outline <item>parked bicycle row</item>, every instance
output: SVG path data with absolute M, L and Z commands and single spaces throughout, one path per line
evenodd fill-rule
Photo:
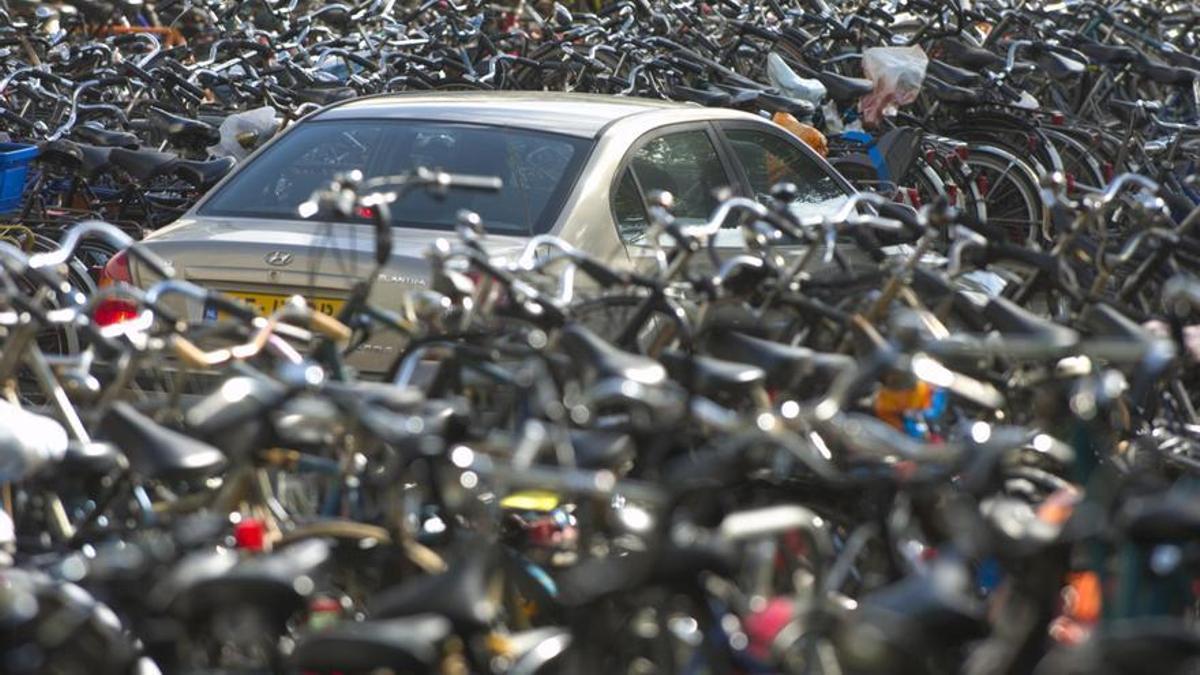
M 1 15 L 0 127 L 10 134 L 0 204 L 8 213 L 0 256 L 0 673 L 291 672 L 554 673 L 1190 672 L 1200 661 L 1196 575 L 1200 253 L 1194 172 L 1196 23 L 1191 5 L 990 3 L 621 2 L 585 7 L 368 1 L 360 3 L 79 3 Z
M 1198 196 L 1185 180 L 1194 164 L 1194 70 L 1188 14 L 1141 2 L 1110 9 L 1089 3 L 1059 9 L 979 3 L 969 12 L 955 3 L 902 2 L 891 9 L 750 3 L 612 3 L 590 13 L 559 6 L 543 17 L 529 4 L 514 10 L 481 5 L 428 2 L 414 8 L 380 1 L 356 5 L 330 4 L 306 8 L 295 3 L 169 3 L 171 7 L 93 5 L 41 10 L 24 24 L 14 18 L 2 30 L 9 51 L 0 83 L 4 128 L 16 139 L 41 143 L 41 155 L 17 213 L 35 236 L 49 236 L 85 214 L 121 224 L 134 236 L 171 222 L 251 150 L 288 123 L 323 105 L 366 94 L 451 89 L 593 92 L 687 101 L 772 115 L 832 154 L 832 162 L 851 180 L 917 207 L 943 195 L 962 209 L 1006 228 L 1014 241 L 1045 241 L 1037 177 L 1059 170 L 1077 191 L 1098 188 L 1120 172 L 1137 171 L 1158 180 L 1177 220 L 1185 215 Z M 104 256 L 83 263 L 98 270 Z
M 371 306 L 368 273 L 335 320 L 294 299 L 264 318 L 232 298 L 173 277 L 171 266 L 109 224 L 91 222 L 72 227 L 59 250 L 32 256 L 1 246 L 5 287 L 3 374 L 8 386 L 3 462 L 8 566 L 2 572 L 3 655 L 8 672 L 183 672 L 208 670 L 466 672 L 733 672 L 754 668 L 783 672 L 1076 671 L 1183 668 L 1198 654 L 1189 554 L 1194 531 L 1195 353 L 1188 326 L 1200 293 L 1183 260 L 1195 246 L 1194 216 L 1175 227 L 1151 180 L 1123 174 L 1099 194 L 1071 201 L 1060 182 L 1046 181 L 1044 198 L 1073 224 L 1057 236 L 1055 254 L 1029 252 L 940 202 L 907 223 L 870 213 L 884 198 L 862 193 L 831 214 L 799 218 L 787 206 L 788 185 L 766 206 L 740 197 L 723 201 L 707 223 L 684 223 L 670 215 L 671 195 L 658 193 L 649 213 L 660 266 L 644 274 L 618 270 L 548 234 L 507 259 L 486 254 L 487 230 L 471 214 L 427 252 L 434 280 L 395 307 Z M 306 217 L 343 221 L 371 213 L 378 266 L 391 256 L 391 210 L 422 190 L 492 190 L 500 186 L 482 177 L 420 172 L 366 183 L 345 175 L 304 203 Z M 121 283 L 88 299 L 65 281 L 60 267 L 77 245 L 94 236 L 120 247 L 164 278 L 142 291 Z M 371 331 L 398 333 L 406 345 L 386 383 L 355 380 L 343 360 Z M 36 335 L 64 323 L 80 329 L 85 346 L 67 357 L 44 353 Z M 130 319 L 102 328 L 89 319 L 98 303 L 118 298 L 136 308 Z M 171 308 L 179 296 L 219 308 L 215 322 L 183 322 Z M 876 255 L 879 267 L 868 274 L 836 266 L 840 250 L 857 246 Z M 1014 280 L 1009 296 L 982 297 L 970 280 L 991 274 Z M 1123 239 L 1104 226 L 1119 209 L 1141 226 Z M 713 246 L 724 233 L 745 237 L 733 255 Z M 1070 313 L 1069 327 L 1034 312 L 1055 305 Z M 909 247 L 889 258 L 879 248 L 882 239 Z

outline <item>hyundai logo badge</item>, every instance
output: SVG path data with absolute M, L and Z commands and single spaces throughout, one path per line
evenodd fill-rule
M 264 259 L 267 264 L 274 266 L 280 267 L 288 265 L 292 262 L 293 256 L 291 253 L 282 251 L 272 251 L 266 255 Z

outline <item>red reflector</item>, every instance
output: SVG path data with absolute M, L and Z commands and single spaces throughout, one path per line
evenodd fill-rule
M 969 148 L 964 145 L 960 146 L 956 147 L 955 151 L 960 160 L 965 161 L 969 158 Z
M 1110 162 L 1105 162 L 1103 166 L 1103 172 L 1106 183 L 1112 181 L 1114 177 L 1115 171 L 1113 164 Z
M 356 211 L 358 217 L 364 219 L 371 219 L 373 216 L 373 211 L 371 207 L 363 206 L 359 206 Z
M 914 188 L 907 188 L 909 204 L 911 207 L 918 209 L 922 206 L 922 201 L 919 192 Z
M 928 149 L 924 151 L 924 156 L 927 164 L 933 165 L 937 158 L 937 153 L 932 149 Z
M 946 184 L 946 194 L 949 201 L 953 204 L 957 204 L 959 195 L 958 186 L 953 183 Z
M 1076 179 L 1074 175 L 1068 172 L 1065 176 L 1065 181 L 1066 189 L 1068 193 L 1073 193 L 1076 188 Z
M 234 534 L 237 547 L 246 550 L 256 552 L 263 551 L 265 544 L 265 524 L 257 518 L 244 518 L 235 525 Z
M 985 174 L 979 173 L 976 177 L 976 184 L 982 196 L 986 197 L 990 190 L 990 181 Z
M 1052 114 L 1051 118 L 1051 122 L 1053 125 L 1060 126 L 1065 123 L 1065 116 L 1062 112 L 1057 112 Z
M 100 326 L 108 326 L 130 320 L 137 316 L 137 306 L 129 301 L 116 299 L 101 300 L 96 306 L 93 312 L 93 320 Z M 119 283 L 132 284 L 132 276 L 129 266 L 127 252 L 121 251 L 109 259 L 102 270 L 98 282 L 99 288 L 107 288 Z

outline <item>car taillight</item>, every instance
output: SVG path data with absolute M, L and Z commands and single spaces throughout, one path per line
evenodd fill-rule
M 137 306 L 129 301 L 117 299 L 107 299 L 99 302 L 93 311 L 93 319 L 99 326 L 108 326 L 130 320 L 137 316 Z M 106 264 L 101 272 L 98 284 L 100 288 L 110 287 L 118 283 L 132 284 L 132 277 L 126 251 L 121 251 L 112 257 Z

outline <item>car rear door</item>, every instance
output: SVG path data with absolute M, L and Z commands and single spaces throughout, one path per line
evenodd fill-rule
M 651 266 L 655 248 L 646 238 L 649 223 L 645 201 L 656 191 L 670 192 L 674 199 L 674 214 L 677 219 L 686 223 L 706 222 L 720 201 L 715 193 L 727 189 L 739 194 L 744 188 L 731 165 L 731 159 L 712 125 L 707 122 L 664 126 L 644 135 L 631 146 L 616 174 L 612 188 L 612 214 L 619 236 L 636 267 Z

